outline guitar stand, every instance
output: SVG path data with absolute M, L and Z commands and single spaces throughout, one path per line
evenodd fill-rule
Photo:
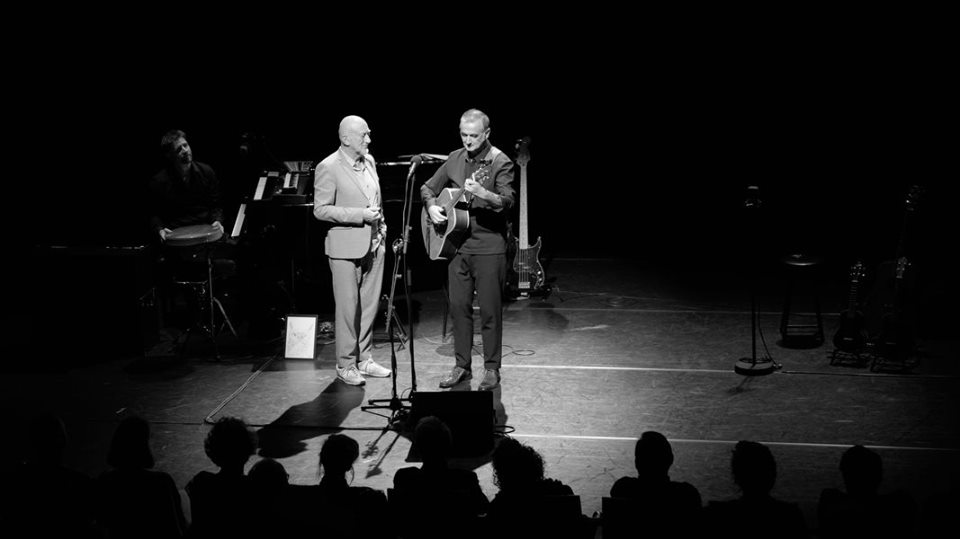
M 876 352 L 872 353 L 872 358 L 870 362 L 870 371 L 875 373 L 880 372 L 908 372 L 915 368 L 919 363 L 919 353 L 914 347 L 912 349 L 894 357 L 890 357 L 886 356 L 882 353 Z M 872 348 L 876 349 L 875 344 Z
M 872 354 L 866 353 L 861 353 L 861 351 L 849 352 L 834 348 L 830 355 L 830 366 L 866 367 L 871 361 Z

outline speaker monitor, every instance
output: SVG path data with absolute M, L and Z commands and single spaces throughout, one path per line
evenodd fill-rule
M 411 424 L 413 428 L 422 417 L 435 416 L 442 420 L 451 430 L 453 441 L 452 456 L 475 456 L 487 454 L 493 449 L 493 430 L 495 417 L 492 392 L 484 391 L 449 391 L 445 392 L 417 392 L 413 394 L 411 410 Z

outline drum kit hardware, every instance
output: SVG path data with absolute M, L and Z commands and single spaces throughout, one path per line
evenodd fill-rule
M 202 224 L 179 227 L 173 230 L 165 237 L 165 244 L 171 248 L 191 251 L 191 258 L 198 259 L 202 257 L 206 261 L 207 275 L 205 281 L 174 280 L 176 284 L 190 287 L 196 295 L 201 311 L 197 323 L 189 328 L 180 346 L 180 356 L 182 357 L 188 341 L 193 330 L 197 329 L 205 333 L 212 342 L 216 359 L 220 359 L 217 337 L 225 325 L 236 338 L 237 333 L 219 299 L 215 296 L 213 286 L 213 260 L 211 252 L 223 235 L 222 227 Z M 217 326 L 217 315 L 218 311 L 223 321 Z M 209 324 L 207 323 L 205 315 L 209 315 Z

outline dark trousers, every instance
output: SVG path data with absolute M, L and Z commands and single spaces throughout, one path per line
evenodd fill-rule
M 448 279 L 450 312 L 453 328 L 456 365 L 467 370 L 471 370 L 471 358 L 473 343 L 473 295 L 476 290 L 479 305 L 485 369 L 499 369 L 501 365 L 502 349 L 502 292 L 504 287 L 506 274 L 506 254 L 476 255 L 458 253 L 450 262 L 448 268 Z

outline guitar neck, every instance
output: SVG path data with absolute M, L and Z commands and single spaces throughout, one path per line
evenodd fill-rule
M 855 281 L 851 284 L 850 291 L 848 309 L 849 312 L 852 312 L 856 310 L 857 303 L 858 289 L 858 283 L 859 282 Z
M 527 165 L 521 165 L 520 176 L 520 198 L 519 221 L 519 248 L 525 249 L 530 246 L 528 234 L 527 192 Z

